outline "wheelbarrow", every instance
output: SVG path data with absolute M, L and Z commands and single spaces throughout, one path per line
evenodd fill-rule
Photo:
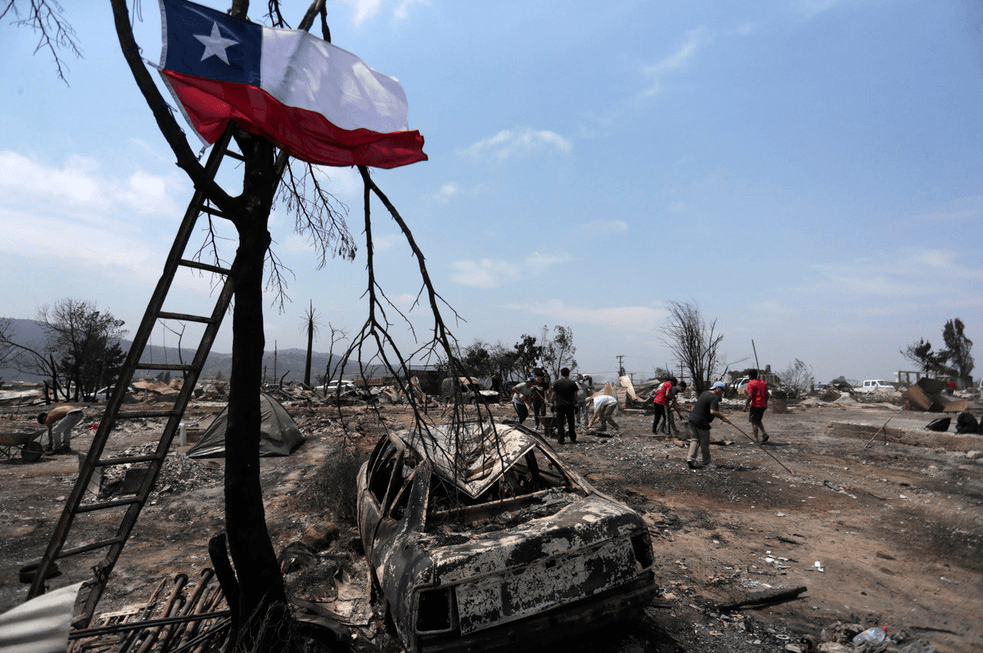
M 46 429 L 33 432 L 0 432 L 0 461 L 14 459 L 19 448 L 21 459 L 25 462 L 33 462 L 42 457 L 43 447 L 41 443 L 35 441 L 46 433 Z

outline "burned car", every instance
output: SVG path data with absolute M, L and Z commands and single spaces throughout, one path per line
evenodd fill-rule
M 533 431 L 516 424 L 463 423 L 455 426 L 425 427 L 387 434 L 378 444 L 358 475 L 358 514 L 360 534 L 373 575 L 405 649 L 411 653 L 422 651 L 515 649 L 631 617 L 656 595 L 651 539 L 642 517 L 628 507 L 596 490 L 561 461 L 549 444 Z

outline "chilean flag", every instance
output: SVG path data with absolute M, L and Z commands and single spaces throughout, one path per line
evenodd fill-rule
M 275 29 L 233 18 L 224 13 L 181 0 L 160 0 L 163 32 L 160 71 L 165 82 L 181 106 L 190 123 L 207 143 L 215 143 L 231 119 L 248 132 L 267 138 L 279 148 L 306 162 L 336 166 L 363 165 L 390 169 L 427 159 L 419 131 L 408 131 L 408 106 L 399 81 L 375 71 L 355 56 L 302 30 Z

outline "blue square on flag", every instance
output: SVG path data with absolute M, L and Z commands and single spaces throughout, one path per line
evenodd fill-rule
M 163 67 L 176 72 L 226 82 L 260 85 L 261 26 L 233 18 L 222 12 L 206 7 L 177 0 L 163 0 L 167 16 L 166 45 Z

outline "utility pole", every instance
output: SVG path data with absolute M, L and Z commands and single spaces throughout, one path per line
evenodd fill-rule
M 625 375 L 625 371 L 623 365 L 623 360 L 625 356 L 623 355 L 618 355 L 617 357 L 619 364 L 618 362 L 619 372 L 619 377 Z

